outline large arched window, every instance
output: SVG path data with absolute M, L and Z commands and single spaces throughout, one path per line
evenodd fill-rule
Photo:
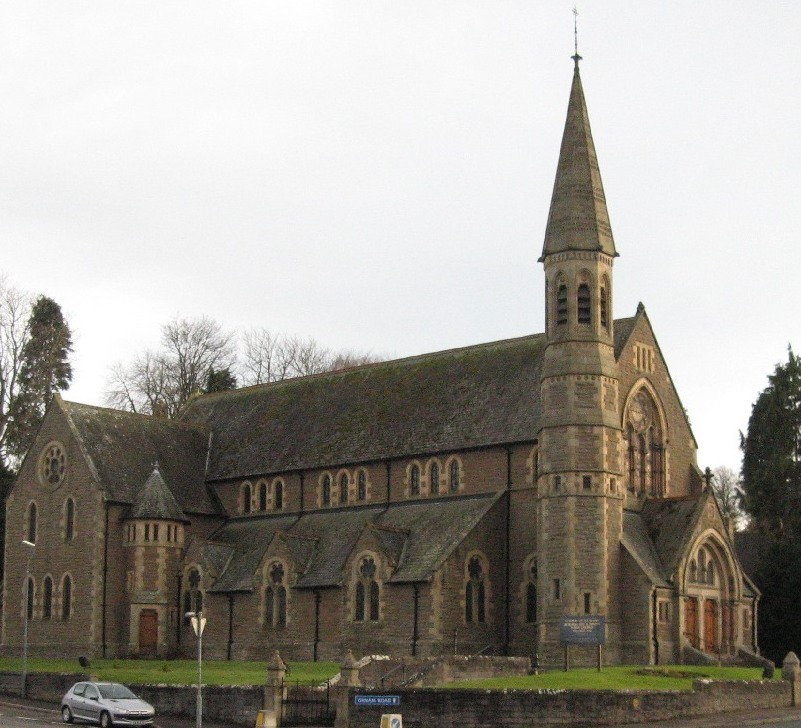
M 66 621 L 70 619 L 72 615 L 72 580 L 70 574 L 65 574 L 62 581 L 62 620 Z
M 474 556 L 469 559 L 467 566 L 467 578 L 465 586 L 465 623 L 484 623 L 486 619 L 486 591 L 485 580 L 486 576 L 485 569 L 479 556 Z
M 283 565 L 275 561 L 268 569 L 268 584 L 265 591 L 265 622 L 268 627 L 279 628 L 285 627 L 287 623 L 287 591 L 284 583 L 285 577 L 285 571 Z
M 44 580 L 43 585 L 42 619 L 48 619 L 52 619 L 53 582 L 51 576 L 47 575 Z
M 38 511 L 35 503 L 31 502 L 29 505 L 27 517 L 27 540 L 31 543 L 36 543 L 37 531 L 37 523 Z
M 654 497 L 664 497 L 667 491 L 665 473 L 665 459 L 662 428 L 658 408 L 647 389 L 643 388 L 631 398 L 627 407 L 625 427 L 627 440 L 629 482 L 628 487 L 631 492 L 646 493 Z
M 433 495 L 438 495 L 440 490 L 440 467 L 438 461 L 432 461 L 429 470 L 430 492 Z
M 355 621 L 379 621 L 380 615 L 380 589 L 376 578 L 377 568 L 373 557 L 363 557 L 360 563 L 355 588 L 355 604 L 354 617 Z
M 409 479 L 410 483 L 410 496 L 420 496 L 420 468 L 416 463 L 411 466 Z
M 74 538 L 75 532 L 75 504 L 73 498 L 67 498 L 65 505 L 65 528 L 64 533 L 66 541 Z

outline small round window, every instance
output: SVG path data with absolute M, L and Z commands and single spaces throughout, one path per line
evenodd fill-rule
M 63 447 L 57 443 L 50 443 L 44 450 L 41 456 L 39 465 L 40 477 L 43 483 L 54 487 L 59 485 L 63 480 L 65 474 L 66 462 L 66 458 Z

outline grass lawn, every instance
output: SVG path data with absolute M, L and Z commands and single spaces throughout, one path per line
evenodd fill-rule
M 124 660 L 94 659 L 88 671 L 100 679 L 129 684 L 195 684 L 197 679 L 197 660 Z M 266 680 L 268 662 L 218 661 L 202 661 L 202 683 L 209 685 L 263 685 Z M 321 682 L 339 673 L 339 664 L 332 662 L 290 662 L 288 681 Z M 76 659 L 53 660 L 28 658 L 28 672 L 50 672 L 81 673 L 85 672 Z M 22 658 L 0 659 L 0 671 L 22 671 Z
M 693 680 L 703 678 L 718 680 L 758 680 L 762 678 L 762 668 L 747 668 L 704 666 L 662 666 L 658 667 L 626 666 L 622 667 L 606 667 L 599 673 L 596 668 L 572 669 L 568 672 L 553 670 L 530 676 L 497 678 L 454 682 L 440 686 L 447 688 L 516 689 L 564 689 L 625 690 L 656 690 L 691 691 Z

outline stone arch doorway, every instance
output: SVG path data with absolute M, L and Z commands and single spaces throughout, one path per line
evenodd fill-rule
M 143 609 L 139 614 L 139 655 L 153 657 L 157 655 L 158 637 L 158 612 L 154 609 Z

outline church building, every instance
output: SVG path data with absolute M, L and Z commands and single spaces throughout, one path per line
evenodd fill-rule
M 617 256 L 576 57 L 566 120 L 542 252 L 546 326 L 542 333 L 196 397 L 172 420 L 54 399 L 7 500 L 1 654 L 19 655 L 27 606 L 30 655 L 108 657 L 193 655 L 197 643 L 185 613 L 201 610 L 207 619 L 203 655 L 217 659 L 266 659 L 276 648 L 286 660 L 340 659 L 349 648 L 356 654 L 433 656 L 446 653 L 537 656 L 543 666 L 562 662 L 564 617 L 600 617 L 606 664 L 649 664 L 736 658 L 757 653 L 756 612 L 759 594 L 738 563 L 729 528 L 696 461 L 697 444 L 645 309 L 616 320 L 613 269 Z M 576 662 L 595 660 L 594 647 L 575 648 Z

